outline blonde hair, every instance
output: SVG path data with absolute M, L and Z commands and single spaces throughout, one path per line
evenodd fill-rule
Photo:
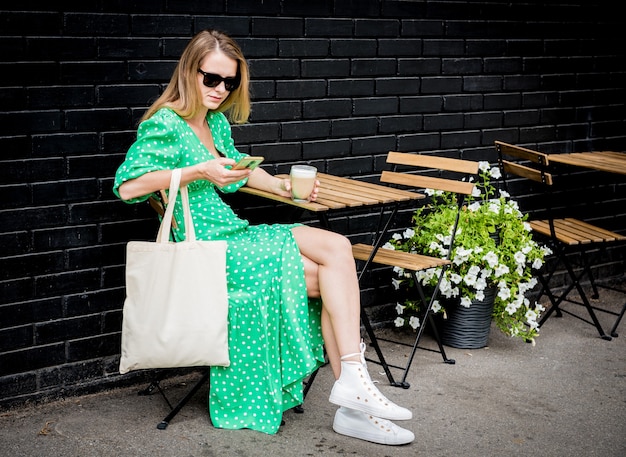
M 219 50 L 228 57 L 237 61 L 237 74 L 241 82 L 238 88 L 230 93 L 217 110 L 226 113 L 231 121 L 238 124 L 244 124 L 249 118 L 251 107 L 249 88 L 249 72 L 247 62 L 238 44 L 223 32 L 207 29 L 196 34 L 188 44 L 182 54 L 169 83 L 162 95 L 150 106 L 141 119 L 143 121 L 149 118 L 162 107 L 169 107 L 182 117 L 186 119 L 191 117 L 201 109 L 202 103 L 202 96 L 197 81 L 201 61 L 210 53 Z

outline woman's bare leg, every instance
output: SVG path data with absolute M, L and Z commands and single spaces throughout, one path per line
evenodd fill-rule
M 307 287 L 319 291 L 323 303 L 322 324 L 327 353 L 335 376 L 339 377 L 340 367 L 339 355 L 360 353 L 360 293 L 354 260 L 350 242 L 343 236 L 329 231 L 306 226 L 300 226 L 293 229 L 294 236 L 302 254 L 305 258 L 305 274 L 308 274 Z M 317 284 L 315 280 L 315 272 L 317 272 Z M 359 360 L 358 356 L 353 360 Z

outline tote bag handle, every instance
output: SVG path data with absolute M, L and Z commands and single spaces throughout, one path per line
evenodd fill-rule
M 182 172 L 180 168 L 172 169 L 172 172 L 168 196 L 168 203 L 157 235 L 156 242 L 161 243 L 165 243 L 169 242 L 169 237 L 175 204 L 180 190 L 181 200 L 183 207 L 185 231 L 185 241 L 190 242 L 195 242 L 196 238 L 194 225 L 192 220 L 189 202 L 187 185 L 180 187 L 180 183 Z

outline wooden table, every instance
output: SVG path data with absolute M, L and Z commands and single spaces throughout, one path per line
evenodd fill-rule
M 316 202 L 296 202 L 290 199 L 265 191 L 252 188 L 245 186 L 240 189 L 241 192 L 266 198 L 274 201 L 283 203 L 321 214 L 331 210 L 354 208 L 390 204 L 422 199 L 426 197 L 422 194 L 343 177 L 339 177 L 322 173 L 317 174 L 320 185 Z M 288 175 L 276 175 L 285 179 Z
M 548 154 L 549 161 L 556 163 L 580 167 L 607 172 L 626 175 L 626 153 L 607 151 L 598 151 L 594 152 L 584 152 L 574 153 Z

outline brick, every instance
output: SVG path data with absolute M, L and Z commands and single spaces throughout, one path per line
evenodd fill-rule
M 400 100 L 400 113 L 436 113 L 442 111 L 444 102 L 444 97 L 440 96 L 417 96 L 415 97 L 402 97 Z
M 276 97 L 282 99 L 313 98 L 323 98 L 326 94 L 326 82 L 322 80 L 294 80 L 292 81 L 278 81 L 276 84 Z
M 143 85 L 135 84 L 133 85 L 125 85 L 99 86 L 96 90 L 96 97 L 98 106 L 116 107 L 124 104 L 146 106 L 151 100 L 156 100 L 161 93 L 159 85 L 155 84 Z
M 398 112 L 399 101 L 397 97 L 379 97 L 375 98 L 363 98 L 354 100 L 354 115 L 358 116 L 377 115 L 382 116 L 390 114 L 394 114 Z
M 474 129 L 493 128 L 501 126 L 503 117 L 501 112 L 484 112 L 480 113 L 469 113 L 464 115 L 464 127 L 470 129 Z
M 0 305 L 0 329 L 4 329 L 17 326 L 31 325 L 38 322 L 43 322 L 52 319 L 57 319 L 62 317 L 64 311 L 62 299 L 58 297 L 39 300 L 33 300 L 4 305 Z
M 328 95 L 332 97 L 355 96 L 369 96 L 375 94 L 375 81 L 371 79 L 351 79 L 347 80 L 339 79 L 331 79 L 328 84 Z
M 394 94 L 403 95 L 414 95 L 420 93 L 420 78 L 387 78 L 383 79 L 377 80 L 376 85 L 376 95 L 390 95 Z
M 249 59 L 249 64 L 251 76 L 253 78 L 270 78 L 274 77 L 279 78 L 292 78 L 300 76 L 300 65 L 297 59 Z
M 468 111 L 477 111 L 484 108 L 483 102 L 485 97 L 481 94 L 457 94 L 457 95 L 444 96 L 443 110 L 449 112 L 454 112 L 459 111 L 463 112 Z
M 361 19 L 357 18 L 355 21 L 354 33 L 355 37 L 364 36 L 382 37 L 387 36 L 396 36 L 399 34 L 400 26 L 400 22 L 395 19 Z
M 377 136 L 354 138 L 352 140 L 352 150 L 354 155 L 371 155 L 378 154 L 382 152 L 386 153 L 391 150 L 395 149 L 395 135 L 375 135 Z
M 441 137 L 441 147 L 445 149 L 455 149 L 481 146 L 481 132 L 476 130 L 477 131 L 451 132 L 442 132 Z
M 467 76 L 463 78 L 463 91 L 468 92 L 477 92 L 484 93 L 502 91 L 502 81 L 501 77 L 497 76 Z
M 513 111 L 504 113 L 504 126 L 509 126 L 513 125 L 520 126 L 535 125 L 539 124 L 539 113 L 535 110 L 524 110 L 522 111 Z
M 20 350 L 2 353 L 0 355 L 0 376 L 5 376 L 9 374 L 18 374 L 46 367 L 59 365 L 65 361 L 65 349 L 63 343 L 59 343 L 46 346 L 41 346 Z
M 302 36 L 304 29 L 304 20 L 299 18 L 289 18 L 279 17 L 275 18 L 269 17 L 257 17 L 252 19 L 252 32 L 254 36 L 276 36 L 280 37 L 287 36 L 294 36 L 298 37 Z
M 442 94 L 458 93 L 462 91 L 463 78 L 459 77 L 425 77 L 421 79 L 421 93 L 423 94 L 444 93 Z
M 446 114 L 424 115 L 423 123 L 425 131 L 458 130 L 463 128 L 463 114 L 453 113 L 451 114 Z
M 97 54 L 96 39 L 92 37 L 84 38 L 74 36 L 70 37 L 27 37 L 28 53 L 31 60 L 46 60 L 50 61 L 69 60 L 91 60 L 95 59 Z
M 62 251 L 54 251 L 52 252 L 41 252 L 31 253 L 10 257 L 3 258 L 3 268 L 0 272 L 0 281 L 56 272 L 63 271 L 64 265 L 64 256 Z
M 421 76 L 426 75 L 441 75 L 441 70 L 442 60 L 439 58 L 398 58 L 398 76 L 413 76 L 417 74 Z
M 301 38 L 295 38 L 291 39 L 287 38 L 279 39 L 279 48 L 278 55 L 281 57 L 323 57 L 328 55 L 331 44 L 329 40 L 320 38 L 320 39 L 311 38 L 307 39 Z
M 143 15 L 139 14 L 130 16 L 130 25 L 133 35 L 144 36 L 153 36 L 156 29 L 161 36 L 176 35 L 191 35 L 193 28 L 193 18 L 189 15 L 172 15 L 162 14 L 156 15 L 152 14 L 148 15 Z M 128 24 L 128 17 L 126 19 Z
M 125 289 L 123 287 L 115 289 L 104 289 L 66 296 L 65 301 L 65 305 L 68 317 L 75 317 L 92 314 L 98 314 L 110 311 L 120 311 L 125 298 Z M 121 325 L 117 330 L 118 332 L 121 328 Z
M 312 121 L 306 121 L 286 122 L 281 124 L 281 140 L 285 141 L 296 140 L 304 140 L 314 138 L 327 138 L 330 134 L 330 121 L 326 120 L 319 120 L 315 121 L 311 120 Z
M 30 208 L 21 208 L 17 210 L 12 210 L 0 211 L 0 218 L 3 219 L 3 231 L 10 232 L 20 230 L 29 230 L 35 228 L 51 227 L 63 225 L 67 219 L 67 209 L 62 205 L 54 205 L 54 206 Z
M 84 35 L 95 36 L 93 35 L 117 36 L 129 34 L 129 21 L 127 16 L 123 14 L 105 14 L 73 13 L 69 12 L 63 14 L 64 29 L 68 35 L 74 35 L 79 36 Z M 132 31 L 136 33 L 135 26 Z
M 82 338 L 87 336 L 100 334 L 100 315 L 93 315 L 89 316 L 51 321 L 46 322 L 35 325 L 35 340 L 37 345 L 44 345 L 61 341 L 72 340 Z
M 44 135 L 33 135 L 32 140 L 32 147 L 33 155 L 38 157 L 57 156 L 65 156 L 77 154 L 83 154 L 87 151 L 97 151 L 99 146 L 98 137 L 94 132 L 88 132 L 86 133 L 56 133 Z
M 305 37 L 348 37 L 353 35 L 354 22 L 350 19 L 336 18 L 326 18 L 322 19 L 318 18 L 307 18 L 305 21 Z
M 195 24 L 194 33 L 198 33 L 202 30 L 209 28 L 222 30 L 226 33 L 235 38 L 248 35 L 250 28 L 251 17 L 247 16 L 228 16 L 220 15 L 218 16 L 195 16 Z M 207 3 L 201 2 L 203 14 L 212 13 L 221 13 L 223 9 L 221 4 L 214 2 Z M 206 8 L 210 8 L 208 11 Z
M 23 112 L 8 112 L 0 113 L 0 135 L 15 135 L 24 134 L 29 132 L 33 134 L 54 131 L 60 127 L 62 117 L 60 111 L 31 111 Z
M 37 379 L 35 374 L 31 373 L 24 374 L 12 374 L 9 376 L 0 376 L 0 390 L 3 394 L 3 398 L 0 398 L 0 407 L 4 406 L 9 407 L 14 404 L 20 404 L 18 398 L 28 392 L 35 392 L 37 388 Z
M 95 80 L 99 80 L 103 82 L 125 82 L 127 78 L 127 68 L 125 62 L 121 61 L 112 61 L 110 62 L 62 62 L 59 64 L 60 82 L 64 84 L 82 84 L 91 82 Z
M 422 55 L 427 56 L 460 56 L 464 55 L 464 44 L 463 40 L 449 40 L 423 39 L 423 50 Z
M 295 143 L 282 142 L 278 143 L 258 145 L 251 148 L 252 155 L 256 155 L 263 156 L 268 163 L 289 160 L 297 160 L 301 155 L 301 148 L 300 143 Z
M 0 351 L 2 352 L 25 348 L 31 346 L 33 342 L 33 326 L 30 324 L 20 327 L 16 327 L 6 330 L 0 329 Z
M 369 157 L 359 158 L 345 158 L 334 160 L 328 160 L 327 172 L 331 174 L 342 176 L 351 175 L 357 175 L 369 173 L 372 173 L 373 169 L 373 159 Z
M 26 36 L 30 35 L 43 36 L 47 35 L 52 36 L 58 34 L 62 24 L 62 15 L 57 12 L 29 11 L 3 11 L 2 17 L 0 23 L 3 35 Z
M 5 87 L 14 86 L 51 85 L 55 85 L 60 83 L 60 78 L 58 70 L 58 64 L 51 62 L 10 62 L 2 61 L 0 64 L 0 85 Z
M 30 109 L 53 109 L 61 106 L 65 108 L 95 106 L 95 99 L 93 87 L 85 85 L 82 86 L 36 87 L 27 89 L 28 99 L 28 105 Z
M 378 123 L 377 119 L 374 116 L 369 118 L 357 118 L 333 120 L 331 123 L 331 133 L 332 137 L 347 138 L 354 136 L 361 136 L 370 132 L 376 131 Z
M 96 199 L 99 194 L 98 182 L 94 179 L 77 179 L 69 181 L 61 181 L 33 184 L 33 203 L 36 205 L 44 205 L 62 202 L 70 202 L 89 201 L 89 199 Z
M 418 56 L 422 55 L 422 39 L 413 39 L 405 38 L 401 39 L 395 38 L 393 39 L 379 39 L 379 47 L 378 51 L 380 56 Z
M 479 58 L 445 58 L 441 60 L 441 75 L 460 75 L 477 74 L 481 72 L 483 68 L 483 60 Z
M 356 58 L 351 60 L 351 67 L 350 74 L 357 77 L 364 76 L 395 76 L 397 63 L 395 59 L 385 58 L 368 59 L 366 58 Z
M 4 110 L 17 111 L 26 109 L 27 105 L 27 93 L 25 88 L 17 87 L 5 87 L 0 89 L 0 102 L 2 105 Z
M 487 56 L 501 56 L 506 54 L 509 41 L 502 39 L 498 39 L 495 35 L 488 38 L 474 39 L 468 39 L 466 42 L 466 49 L 465 56 L 477 56 L 483 58 Z M 512 51 L 512 55 L 516 55 L 518 54 Z
M 255 103 L 253 112 L 250 118 L 251 122 L 259 122 L 283 119 L 297 119 L 301 118 L 301 113 L 302 109 L 300 101 L 270 101 L 268 102 L 261 102 Z
M 79 386 L 87 384 L 90 380 L 102 376 L 103 370 L 103 362 L 99 360 L 97 361 L 90 361 L 86 362 L 65 364 L 57 368 L 43 370 L 40 379 L 41 388 L 49 388 L 50 386 L 61 385 L 66 388 L 73 385 Z
M 253 124 L 249 124 L 238 126 L 233 126 L 232 134 L 236 145 L 256 141 L 261 142 L 276 141 L 280 136 L 280 125 L 277 123 L 266 123 L 260 124 L 257 123 Z
M 402 116 L 390 116 L 380 119 L 380 133 L 389 133 L 412 132 L 418 131 L 422 129 L 422 116 L 416 115 L 406 115 Z
M 304 160 L 314 160 L 324 158 L 330 158 L 347 157 L 350 152 L 350 141 L 342 138 L 340 139 L 319 140 L 310 142 L 303 142 L 302 149 L 302 156 Z
M 331 55 L 335 57 L 354 57 L 377 56 L 378 46 L 377 40 L 371 39 L 356 39 L 350 38 L 348 39 L 335 39 L 331 40 L 330 45 Z
M 155 38 L 123 37 L 100 37 L 97 41 L 97 46 L 96 50 L 98 58 L 107 60 L 112 59 L 127 58 L 131 59 L 140 58 L 158 58 L 161 54 L 161 44 L 159 39 Z
M 424 16 L 423 12 L 424 6 L 419 5 L 420 12 L 415 16 L 421 19 L 401 19 L 401 36 L 406 37 L 410 37 L 414 36 L 421 37 L 430 37 L 445 36 L 445 23 L 441 20 L 434 20 L 422 19 Z M 416 7 L 418 5 L 413 4 L 412 7 Z
M 350 74 L 350 61 L 347 59 L 333 59 L 328 58 L 324 59 L 303 59 L 301 64 L 302 66 L 302 76 L 307 78 L 324 77 L 341 77 Z
M 506 110 L 518 108 L 521 108 L 522 104 L 522 100 L 520 94 L 516 93 L 501 93 L 499 94 L 486 94 L 483 96 L 484 104 L 484 109 L 491 110 Z
M 317 100 L 305 101 L 303 104 L 303 119 L 333 117 L 346 117 L 350 115 L 352 110 L 352 104 L 350 100 L 344 99 L 331 99 L 327 100 Z
M 439 133 L 417 133 L 419 134 L 401 135 L 398 136 L 398 143 L 397 150 L 405 152 L 416 151 L 430 151 L 439 149 L 441 141 Z
M 98 289 L 100 282 L 100 273 L 98 269 L 88 269 L 90 270 L 75 271 L 39 276 L 35 278 L 35 293 L 36 298 L 44 298 L 71 293 L 75 293 Z

